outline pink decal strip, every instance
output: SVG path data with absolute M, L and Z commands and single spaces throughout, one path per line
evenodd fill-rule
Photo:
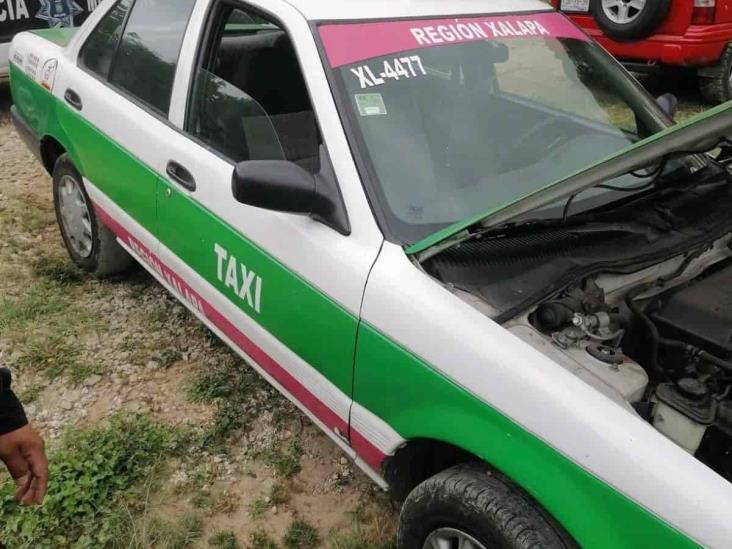
M 159 275 L 190 305 L 202 314 L 218 328 L 246 354 L 281 385 L 292 397 L 296 399 L 325 425 L 330 430 L 338 429 L 341 434 L 346 435 L 349 428 L 348 424 L 312 393 L 284 368 L 232 324 L 226 317 L 213 307 L 188 285 L 183 279 L 133 236 L 116 220 L 105 211 L 99 204 L 95 203 L 94 207 L 101 221 L 111 230 L 151 268 Z M 378 474 L 385 455 L 358 432 L 351 430 L 353 447 L 359 456 Z
M 568 38 L 586 41 L 590 41 L 589 37 L 562 14 L 551 12 L 520 15 L 457 18 L 435 20 L 431 19 L 421 20 L 366 23 L 350 23 L 328 24 L 318 27 L 331 68 L 336 68 L 373 58 L 418 49 L 469 42 L 499 39 L 533 38 L 538 37 Z

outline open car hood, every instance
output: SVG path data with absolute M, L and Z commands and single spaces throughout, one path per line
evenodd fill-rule
M 699 114 L 683 122 L 667 128 L 567 177 L 546 186 L 511 203 L 496 206 L 484 212 L 457 222 L 407 247 L 405 252 L 409 255 L 416 255 L 420 260 L 430 257 L 445 248 L 467 239 L 470 235 L 469 228 L 488 228 L 503 225 L 524 214 L 566 198 L 603 182 L 648 165 L 660 158 L 674 152 L 701 150 L 712 147 L 720 140 L 732 135 L 732 101 Z

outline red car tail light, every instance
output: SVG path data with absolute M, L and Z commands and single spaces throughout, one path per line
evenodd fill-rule
M 694 6 L 692 14 L 692 25 L 705 25 L 714 24 L 716 11 L 716 0 L 694 0 Z

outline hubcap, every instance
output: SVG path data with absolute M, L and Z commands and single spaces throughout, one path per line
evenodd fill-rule
M 487 549 L 484 545 L 471 536 L 456 529 L 450 528 L 440 528 L 429 535 L 425 541 L 422 549 Z
M 74 252 L 81 258 L 87 258 L 91 256 L 92 250 L 92 231 L 89 205 L 77 181 L 72 176 L 62 176 L 59 187 L 59 208 L 62 225 L 69 244 Z
M 605 14 L 611 21 L 617 24 L 626 24 L 635 20 L 646 7 L 647 0 L 602 0 L 602 7 Z

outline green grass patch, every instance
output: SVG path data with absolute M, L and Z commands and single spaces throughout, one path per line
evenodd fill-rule
M 260 529 L 252 533 L 250 539 L 248 547 L 250 549 L 278 549 L 279 547 L 275 540 L 266 532 Z
M 268 503 L 265 498 L 259 497 L 250 503 L 248 511 L 250 516 L 255 519 L 260 518 L 270 507 L 270 503 Z
M 71 260 L 58 258 L 44 257 L 35 262 L 33 269 L 34 274 L 40 278 L 46 280 L 51 283 L 66 286 L 78 284 L 88 279 L 90 277 L 75 265 Z
M 185 515 L 173 520 L 166 520 L 159 518 L 150 519 L 132 541 L 128 545 L 118 544 L 122 546 L 126 546 L 136 549 L 158 548 L 169 549 L 185 549 L 202 536 L 203 530 L 203 522 L 197 515 Z
M 264 454 L 265 462 L 274 467 L 276 471 L 280 476 L 288 479 L 293 477 L 301 471 L 301 465 L 300 461 L 304 452 L 297 438 L 295 438 L 284 449 L 278 446 L 269 450 Z
M 396 539 L 394 538 L 385 541 L 376 537 L 373 533 L 363 529 L 357 529 L 351 533 L 337 535 L 329 541 L 331 549 L 397 549 Z
M 219 549 L 240 549 L 240 545 L 234 533 L 229 531 L 224 532 L 218 532 L 209 538 L 209 546 Z
M 214 369 L 201 374 L 188 389 L 188 399 L 194 402 L 216 404 L 216 411 L 212 425 L 198 439 L 199 447 L 204 448 L 213 453 L 225 453 L 226 443 L 235 435 L 249 429 L 253 417 L 251 406 L 256 400 L 257 393 L 266 387 L 264 381 L 251 369 L 231 357 Z
M 85 431 L 69 431 L 60 447 L 49 454 L 50 476 L 49 491 L 43 506 L 39 508 L 23 508 L 12 500 L 13 484 L 8 478 L 0 489 L 0 538 L 8 547 L 61 548 L 65 547 L 86 548 L 127 545 L 136 530 L 130 527 L 130 520 L 143 512 L 146 499 L 146 487 L 167 457 L 176 453 L 181 447 L 180 436 L 175 430 L 154 424 L 145 416 L 116 416 L 105 426 Z
M 63 376 L 67 378 L 71 384 L 78 384 L 89 376 L 103 373 L 103 368 L 99 365 L 90 365 L 81 359 L 79 350 L 75 345 L 69 344 L 61 334 L 47 337 L 31 339 L 21 356 L 16 360 L 15 365 L 19 370 L 40 373 L 50 381 L 57 379 Z
M 288 528 L 283 540 L 284 547 L 287 549 L 311 549 L 316 547 L 320 543 L 320 538 L 316 528 L 307 522 L 301 519 L 295 519 Z
M 46 284 L 37 284 L 30 287 L 25 295 L 15 298 L 0 298 L 0 332 L 24 329 L 41 321 L 45 324 L 52 320 L 57 320 L 62 315 L 67 315 L 69 306 L 62 288 L 56 285 Z

